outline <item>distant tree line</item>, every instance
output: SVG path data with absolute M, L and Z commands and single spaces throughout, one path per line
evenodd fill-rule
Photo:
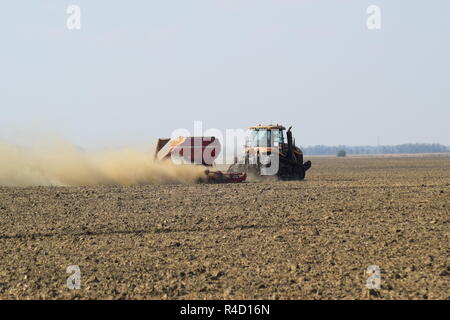
M 423 143 L 414 143 L 406 144 L 387 146 L 389 145 L 375 146 L 344 146 L 346 145 L 333 146 L 317 145 L 315 146 L 301 147 L 305 155 L 337 155 L 339 151 L 344 150 L 347 155 L 383 154 L 404 154 L 427 153 L 441 153 L 450 152 L 450 147 L 435 143 L 431 144 Z

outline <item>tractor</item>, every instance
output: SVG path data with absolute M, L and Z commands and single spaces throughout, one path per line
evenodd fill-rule
M 250 175 L 261 177 L 266 176 L 276 176 L 281 180 L 303 180 L 307 171 L 311 166 L 311 161 L 304 162 L 302 150 L 295 145 L 295 141 L 292 137 L 291 126 L 286 132 L 286 128 L 278 124 L 276 125 L 260 125 L 249 127 L 249 134 L 246 140 L 243 151 L 244 155 L 239 162 L 236 158 L 234 164 L 227 170 L 230 172 L 245 172 Z

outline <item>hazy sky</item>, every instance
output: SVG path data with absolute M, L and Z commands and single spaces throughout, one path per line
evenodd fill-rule
M 440 142 L 450 146 L 450 0 L 345 0 L 167 0 L 161 1 L 63 0 L 15 0 L 1 2 L 0 8 L 0 138 L 12 139 L 45 133 L 61 135 L 84 147 L 152 142 L 157 137 L 169 136 L 175 128 L 193 129 L 193 120 L 202 120 L 205 128 L 237 128 L 265 122 L 276 122 L 294 126 L 294 135 L 300 145 L 324 144 L 375 145 L 379 135 L 381 144 L 395 144 L 411 142 Z M 371 3 L 381 8 L 382 30 L 367 30 L 367 8 Z M 81 30 L 68 30 L 66 9 L 71 3 L 81 7 Z

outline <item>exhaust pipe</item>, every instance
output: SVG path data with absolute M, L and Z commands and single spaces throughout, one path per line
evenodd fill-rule
M 292 134 L 291 130 L 292 126 L 290 126 L 286 133 L 288 146 L 287 155 L 288 159 L 291 160 L 292 160 L 293 156 L 293 143 Z

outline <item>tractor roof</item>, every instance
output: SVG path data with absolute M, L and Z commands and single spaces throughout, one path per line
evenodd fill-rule
M 282 126 L 277 124 L 278 125 L 269 124 L 271 125 L 262 125 L 260 124 L 256 126 L 249 127 L 249 129 L 260 130 L 260 129 L 275 130 L 285 130 L 285 127 Z

